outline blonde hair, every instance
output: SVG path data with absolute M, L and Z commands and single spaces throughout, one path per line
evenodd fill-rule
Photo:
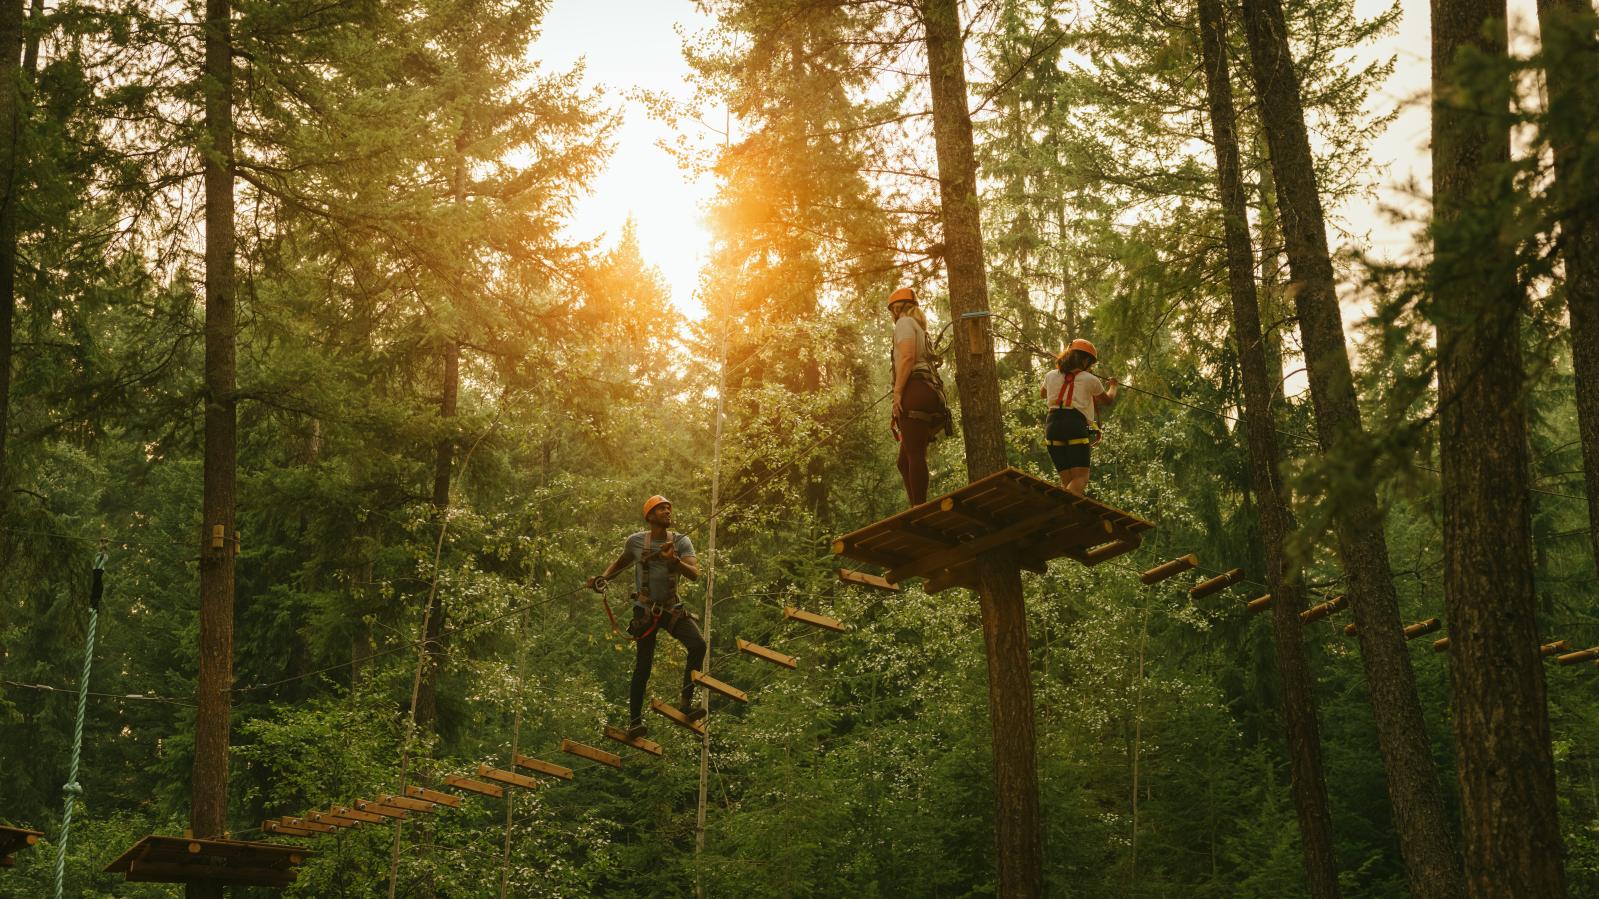
M 928 322 L 925 314 L 918 304 L 909 307 L 903 314 L 908 315 L 920 325 L 925 332 L 928 328 Z

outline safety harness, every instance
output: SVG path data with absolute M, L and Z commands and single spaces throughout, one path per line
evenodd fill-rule
M 645 531 L 645 545 L 636 564 L 635 575 L 635 590 L 632 597 L 649 618 L 649 625 L 640 633 L 634 636 L 631 623 L 625 633 L 629 640 L 637 641 L 647 637 L 657 629 L 663 615 L 669 610 L 664 604 L 650 597 L 646 588 L 648 578 L 647 563 L 667 547 L 675 545 L 676 535 L 668 530 L 667 538 L 659 550 L 654 549 L 651 534 Z M 624 633 L 623 629 L 619 627 L 602 587 L 602 601 L 613 632 Z M 675 599 L 679 576 L 677 571 L 668 569 L 671 596 Z M 675 614 L 679 605 L 674 603 L 671 610 Z M 645 602 L 639 602 L 640 597 L 644 598 Z
M 1075 389 L 1075 382 L 1080 370 L 1073 370 L 1064 373 L 1064 380 L 1057 394 L 1055 408 L 1062 410 L 1071 408 Z M 1047 445 L 1054 446 L 1092 445 L 1095 439 L 1091 436 L 1066 440 L 1046 439 Z M 1097 430 L 1091 422 L 1088 427 L 1097 434 Z

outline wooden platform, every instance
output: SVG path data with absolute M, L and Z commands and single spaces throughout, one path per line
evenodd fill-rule
M 12 867 L 14 863 L 14 854 L 19 850 L 35 845 L 44 834 L 34 830 L 0 825 L 0 867 Z
M 107 873 L 124 873 L 127 881 L 170 883 L 202 883 L 276 887 L 287 887 L 296 881 L 298 865 L 314 853 L 308 848 L 270 843 L 227 840 L 213 840 L 152 835 L 143 838 L 104 869 Z
M 1000 549 L 1012 551 L 1021 567 L 1041 574 L 1050 560 L 1066 556 L 1090 567 L 1136 548 L 1154 524 L 1089 498 L 1078 497 L 1053 484 L 1013 468 L 1007 468 L 940 497 L 834 540 L 834 553 L 886 569 L 882 577 L 896 585 L 916 576 L 927 579 L 925 589 L 931 593 L 954 587 L 976 587 L 976 557 L 985 552 Z

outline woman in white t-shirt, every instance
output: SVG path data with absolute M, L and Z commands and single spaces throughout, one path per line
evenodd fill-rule
M 1063 488 L 1080 496 L 1084 494 L 1089 478 L 1091 448 L 1099 441 L 1098 410 L 1112 404 L 1117 399 L 1117 382 L 1114 377 L 1102 381 L 1088 371 L 1097 361 L 1097 351 L 1089 340 L 1074 339 L 1056 359 L 1056 368 L 1046 375 L 1040 394 L 1049 402 L 1046 423 L 1046 441 L 1049 454 L 1056 467 Z

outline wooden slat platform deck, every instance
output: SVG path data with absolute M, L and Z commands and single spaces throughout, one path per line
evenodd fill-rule
M 124 873 L 127 881 L 173 883 L 197 882 L 251 886 L 285 887 L 293 884 L 297 877 L 299 865 L 315 852 L 304 847 L 258 842 L 201 839 L 152 835 L 145 837 L 103 869 L 108 873 Z
M 1001 548 L 1014 552 L 1022 568 L 1041 573 L 1052 558 L 1067 557 L 1086 565 L 1094 565 L 1136 548 L 1154 524 L 1092 499 L 1075 496 L 1058 486 L 1013 468 L 1007 468 L 939 497 L 836 539 L 832 547 L 836 554 L 884 568 L 884 579 L 897 584 L 915 576 L 928 579 L 925 589 L 930 593 L 957 586 L 975 587 L 977 558 L 983 552 Z
M 0 825 L 0 867 L 10 867 L 14 865 L 14 854 L 19 850 L 35 845 L 44 834 L 34 830 Z

